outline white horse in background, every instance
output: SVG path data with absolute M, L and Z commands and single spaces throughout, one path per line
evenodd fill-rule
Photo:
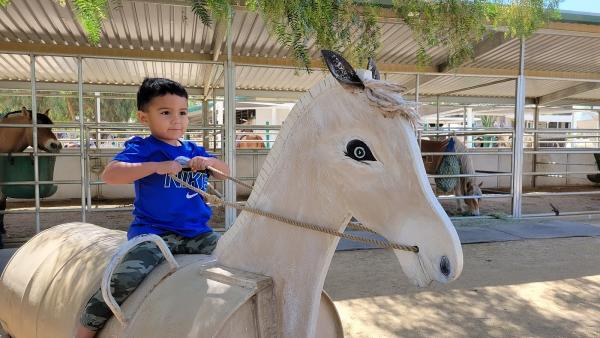
M 263 166 L 247 204 L 251 207 L 343 232 L 353 216 L 392 242 L 418 247 L 418 253 L 394 250 L 405 275 L 416 285 L 425 286 L 434 281 L 445 283 L 456 279 L 461 274 L 463 263 L 462 249 L 455 228 L 435 197 L 428 182 L 415 135 L 416 116 L 411 104 L 403 100 L 396 85 L 380 80 L 374 65 L 370 64 L 370 71 L 356 72 L 340 55 L 323 50 L 324 60 L 332 74 L 301 97 L 289 116 Z M 170 275 L 163 276 L 164 271 L 154 271 L 121 307 L 129 320 L 123 324 L 112 318 L 99 337 L 222 337 L 245 336 L 264 331 L 270 336 L 308 338 L 334 335 L 320 328 L 333 319 L 324 314 L 322 292 L 324 281 L 339 238 L 303 229 L 243 211 L 219 242 L 213 257 L 197 256 L 176 257 L 181 267 Z M 82 306 L 97 288 L 108 259 L 125 239 L 122 232 L 78 224 L 57 226 L 36 236 L 16 253 L 0 279 L 0 323 L 16 337 L 69 337 L 74 328 Z M 223 271 L 242 271 L 270 277 L 272 284 L 246 283 L 240 286 L 230 282 L 241 274 L 218 272 Z M 273 296 L 267 301 L 251 297 L 269 288 Z M 246 310 L 260 306 L 268 311 Z M 32 261 L 31 254 L 40 261 Z

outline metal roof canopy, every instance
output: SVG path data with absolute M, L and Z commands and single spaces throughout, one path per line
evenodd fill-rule
M 208 96 L 215 90 L 221 92 L 224 86 L 223 63 L 226 59 L 222 54 L 225 43 L 224 25 L 219 22 L 207 27 L 200 23 L 184 0 L 121 0 L 121 6 L 111 9 L 98 47 L 90 47 L 70 7 L 61 7 L 52 0 L 13 0 L 7 8 L 0 10 L 0 68 L 0 88 L 20 87 L 19 82 L 29 81 L 29 54 L 38 55 L 37 76 L 40 91 L 47 82 L 55 89 L 59 86 L 70 87 L 77 82 L 76 56 L 83 57 L 83 74 L 86 91 L 90 88 L 128 92 L 146 76 L 166 76 L 179 81 L 196 94 Z M 408 27 L 386 12 L 380 21 L 382 34 L 378 62 L 384 78 L 405 85 L 409 94 L 414 93 L 415 74 L 421 74 L 419 96 L 434 96 L 450 92 L 449 96 L 505 99 L 514 97 L 514 81 L 499 82 L 502 78 L 517 78 L 519 44 L 517 40 L 507 40 L 501 31 L 494 33 L 476 46 L 474 59 L 451 71 L 445 63 L 448 51 L 440 47 L 430 50 L 433 66 L 417 67 L 415 53 L 417 46 Z M 600 15 L 564 12 L 562 22 L 553 22 L 527 40 L 526 71 L 526 97 L 532 102 L 563 104 L 571 97 L 574 102 L 595 102 L 600 89 L 600 60 L 596 52 L 600 46 Z M 289 92 L 292 99 L 308 89 L 323 77 L 316 48 L 311 49 L 315 71 L 309 74 L 295 68 L 295 61 L 288 57 L 289 51 L 280 46 L 257 14 L 237 6 L 232 26 L 232 60 L 236 66 L 236 88 L 265 96 L 272 92 L 280 98 Z

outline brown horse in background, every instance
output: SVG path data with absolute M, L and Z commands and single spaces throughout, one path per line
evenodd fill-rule
M 236 144 L 236 148 L 243 149 L 262 149 L 266 148 L 263 139 L 260 135 L 252 134 L 245 134 L 240 136 L 237 140 Z M 243 129 L 241 132 L 254 132 L 251 130 Z M 256 142 L 250 142 L 254 140 Z
M 462 153 L 467 151 L 466 146 L 455 137 L 437 141 L 421 139 L 421 152 L 446 152 L 450 155 L 455 152 Z M 456 197 L 465 196 L 482 196 L 481 188 L 482 182 L 477 184 L 474 176 L 469 177 L 460 177 L 458 183 L 454 188 L 454 193 Z M 427 174 L 435 175 L 438 174 L 439 167 L 445 155 L 422 155 Z M 468 213 L 478 217 L 480 213 L 479 208 L 481 197 L 476 198 L 471 198 L 457 199 L 457 208 L 459 213 L 463 213 L 462 199 L 466 205 Z M 460 166 L 460 174 L 474 174 L 475 172 L 471 158 L 467 155 L 460 155 L 456 155 L 459 160 Z M 454 140 L 454 151 L 448 151 L 448 149 L 450 139 Z
M 33 145 L 33 127 L 2 127 L 2 125 L 13 124 L 32 124 L 32 111 L 23 107 L 20 111 L 9 112 L 0 118 L 0 153 L 5 153 L 22 152 L 28 147 Z M 56 135 L 51 131 L 50 127 L 45 127 L 41 126 L 37 128 L 37 147 L 41 150 L 53 153 L 57 153 L 62 149 L 62 145 L 57 139 Z M 42 114 L 37 112 L 37 124 L 54 124 L 48 116 L 49 109 Z M 0 213 L 0 248 L 3 248 L 2 235 L 6 233 L 4 226 L 4 213 Z M 6 207 L 6 196 L 0 191 L 0 212 L 4 211 Z

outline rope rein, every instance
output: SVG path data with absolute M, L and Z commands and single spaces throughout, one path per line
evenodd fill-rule
M 418 253 L 420 249 L 416 246 L 403 245 L 386 240 L 379 240 L 343 233 L 329 228 L 314 224 L 302 222 L 269 212 L 239 204 L 225 201 L 217 196 L 206 192 L 189 184 L 173 174 L 168 174 L 172 179 L 189 189 L 200 194 L 204 197 L 205 201 L 217 206 L 229 207 L 248 212 L 302 228 L 320 232 L 350 240 L 367 243 L 383 248 L 388 248 Z M 210 166 L 206 168 L 211 171 L 250 189 L 253 189 L 251 186 Z M 360 230 L 377 233 L 361 224 L 354 223 L 350 223 L 350 227 Z

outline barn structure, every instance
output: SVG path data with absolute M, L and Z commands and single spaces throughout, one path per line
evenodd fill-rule
M 301 71 L 268 30 L 258 14 L 237 6 L 228 31 L 228 22 L 216 22 L 210 28 L 200 23 L 185 0 L 122 0 L 111 9 L 98 46 L 90 46 L 69 5 L 63 7 L 50 0 L 14 0 L 0 12 L 0 113 L 19 110 L 23 105 L 37 112 L 50 108 L 55 130 L 65 148 L 58 154 L 48 154 L 33 148 L 22 154 L 0 154 L 5 164 L 11 157 L 32 156 L 35 169 L 32 178 L 16 180 L 4 168 L 1 189 L 29 191 L 24 198 L 9 198 L 5 219 L 11 237 L 18 241 L 63 220 L 86 220 L 113 227 L 129 225 L 124 217 L 131 209 L 131 186 L 107 186 L 98 178 L 104 166 L 130 136 L 144 133 L 142 126 L 134 120 L 136 86 L 146 77 L 166 77 L 181 82 L 190 92 L 191 126 L 187 136 L 231 164 L 233 175 L 252 183 L 282 123 L 299 96 L 324 77 L 318 50 L 312 48 L 312 72 Z M 467 145 L 477 171 L 473 175 L 483 183 L 482 215 L 501 212 L 517 218 L 553 215 L 591 214 L 597 212 L 600 135 L 598 114 L 600 107 L 600 15 L 563 11 L 561 21 L 554 21 L 525 40 L 507 39 L 502 31 L 493 32 L 475 47 L 475 58 L 451 70 L 445 62 L 449 51 L 441 47 L 430 50 L 432 65 L 417 66 L 417 46 L 408 27 L 384 11 L 379 20 L 382 32 L 377 61 L 383 79 L 404 85 L 408 99 L 416 101 L 424 122 L 418 134 L 425 139 L 457 134 Z M 249 191 L 236 189 L 233 182 L 214 182 L 228 201 L 243 200 Z M 236 213 L 228 210 L 219 225 L 227 227 L 233 223 Z M 43 173 L 48 157 L 56 158 L 53 172 Z M 445 206 L 457 197 L 450 195 L 438 196 Z M 58 187 L 52 195 L 42 198 L 49 185 Z M 262 140 L 246 140 L 246 135 L 258 135 Z M 43 127 L 34 120 L 34 129 Z

